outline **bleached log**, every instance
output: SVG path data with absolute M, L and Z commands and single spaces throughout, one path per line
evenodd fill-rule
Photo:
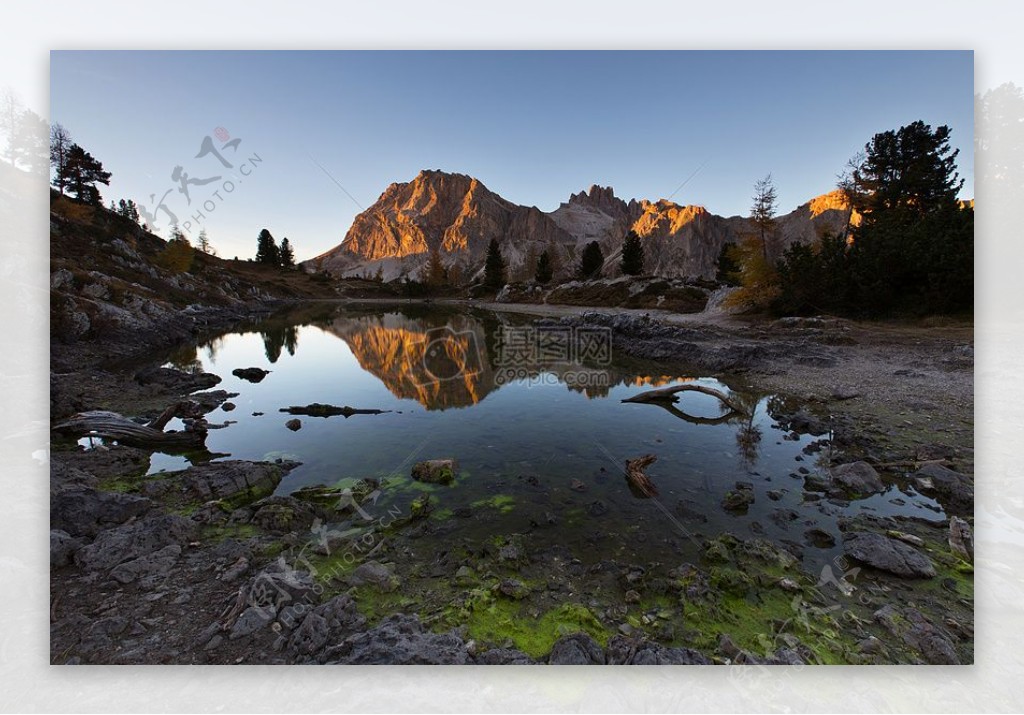
M 724 393 L 716 389 L 701 385 L 685 384 L 647 391 L 621 401 L 625 403 L 676 403 L 679 398 L 677 393 L 685 391 L 694 391 L 717 398 L 724 406 L 736 412 L 746 414 L 746 410 Z
M 201 417 L 198 405 L 192 402 L 181 402 L 170 407 L 148 424 L 138 424 L 115 412 L 99 410 L 78 413 L 54 426 L 53 430 L 58 433 L 79 437 L 90 436 L 116 440 L 122 444 L 144 447 L 198 447 L 204 444 L 207 434 L 204 419 L 192 419 L 185 431 L 162 431 L 172 417 L 194 418 Z

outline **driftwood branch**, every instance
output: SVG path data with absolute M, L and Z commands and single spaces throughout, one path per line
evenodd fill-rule
M 658 458 L 655 455 L 650 454 L 626 461 L 626 478 L 631 488 L 637 496 L 648 498 L 658 495 L 657 488 L 647 475 L 644 470 Z
M 54 426 L 53 430 L 59 433 L 80 437 L 91 436 L 113 439 L 123 444 L 142 447 L 203 447 L 207 435 L 206 424 L 201 415 L 201 409 L 195 402 L 185 401 L 171 406 L 149 423 L 144 425 L 132 421 L 115 412 L 98 410 L 79 413 Z M 164 426 L 174 417 L 187 419 L 185 431 L 163 431 Z
M 657 404 L 662 403 L 676 403 L 679 398 L 677 393 L 687 391 L 697 392 L 715 397 L 726 407 L 735 412 L 746 414 L 746 410 L 741 405 L 734 401 L 726 394 L 716 389 L 701 385 L 686 384 L 647 391 L 621 401 L 625 403 L 638 403 L 642 404 L 651 403 Z
M 280 408 L 280 412 L 296 415 L 301 415 L 315 417 L 327 417 L 340 415 L 347 418 L 352 415 L 359 414 L 381 414 L 389 412 L 391 410 L 370 409 L 358 409 L 347 406 L 339 407 L 333 405 L 317 403 L 313 403 L 305 406 L 292 406 L 285 408 Z

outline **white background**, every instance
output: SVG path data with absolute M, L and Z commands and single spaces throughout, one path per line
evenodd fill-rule
M 584 711 L 743 710 L 1002 711 L 1024 709 L 1022 656 L 1024 507 L 1021 381 L 1015 371 L 1023 344 L 1022 281 L 1024 238 L 1008 207 L 986 206 L 984 185 L 979 183 L 977 228 L 976 417 L 977 541 L 976 666 L 956 667 L 683 668 L 285 667 L 60 667 L 48 665 L 48 484 L 46 458 L 48 419 L 48 233 L 45 189 L 15 225 L 0 226 L 0 336 L 0 476 L 0 708 L 18 711 L 413 711 Z M 0 86 L 11 85 L 30 108 L 47 115 L 49 49 L 348 48 L 913 49 L 975 49 L 977 92 L 1011 80 L 1024 87 L 1020 5 L 1009 2 L 759 2 L 643 3 L 521 1 L 500 6 L 476 2 L 315 3 L 311 2 L 130 2 L 5 3 L 0 13 Z M 870 101 L 868 80 L 863 95 L 850 101 Z

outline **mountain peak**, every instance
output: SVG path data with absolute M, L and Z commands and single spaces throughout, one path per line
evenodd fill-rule
M 571 194 L 569 204 L 592 206 L 598 208 L 616 208 L 623 202 L 615 196 L 614 190 L 611 186 L 605 187 L 595 184 L 590 187 L 589 190 L 578 193 Z
M 436 250 L 447 267 L 457 266 L 465 281 L 480 275 L 490 240 L 498 241 L 511 280 L 527 280 L 532 276 L 537 255 L 546 250 L 564 275 L 570 275 L 584 244 L 597 240 L 607 257 L 617 254 L 628 231 L 635 231 L 645 242 L 645 265 L 651 273 L 668 277 L 713 277 L 723 244 L 737 242 L 751 230 L 749 219 L 739 216 L 725 218 L 712 214 L 702 205 L 680 205 L 669 199 L 622 201 L 612 187 L 595 184 L 575 194 L 550 213 L 508 201 L 469 175 L 424 168 L 410 181 L 391 184 L 374 204 L 356 216 L 341 245 L 308 262 L 313 269 L 344 275 L 381 274 L 386 280 L 420 274 Z M 844 197 L 835 191 L 814 198 L 778 219 L 779 245 L 813 242 L 822 231 L 837 233 L 851 220 Z

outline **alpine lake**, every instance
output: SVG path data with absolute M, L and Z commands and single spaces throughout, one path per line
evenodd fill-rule
M 369 619 L 412 611 L 436 630 L 458 627 L 487 647 L 508 646 L 540 658 L 560 634 L 583 629 L 602 642 L 618 633 L 640 633 L 667 643 L 714 649 L 723 632 L 742 647 L 769 652 L 794 638 L 810 646 L 817 662 L 846 662 L 854 647 L 838 614 L 858 610 L 821 587 L 831 573 L 843 584 L 841 520 L 876 515 L 939 523 L 947 518 L 938 504 L 904 483 L 887 483 L 887 490 L 861 498 L 836 498 L 813 489 L 832 462 L 828 415 L 783 395 L 765 393 L 739 376 L 702 374 L 683 365 L 641 361 L 613 348 L 611 334 L 583 334 L 524 315 L 432 304 L 342 305 L 324 303 L 268 317 L 197 345 L 186 345 L 157 360 L 182 370 L 220 375 L 219 388 L 235 394 L 205 417 L 211 425 L 203 455 L 152 454 L 149 475 L 185 469 L 192 463 L 223 459 L 300 463 L 285 475 L 274 495 L 315 494 L 327 512 L 266 552 L 313 572 L 327 593 L 351 590 Z M 686 385 L 709 387 L 727 396 L 734 409 L 710 394 L 684 389 L 675 401 L 623 402 L 646 391 Z M 450 483 L 429 483 L 410 476 L 418 461 L 455 459 Z M 646 455 L 657 457 L 645 469 L 656 493 L 640 491 L 625 476 L 626 461 Z M 286 413 L 287 407 L 315 405 L 347 406 L 371 412 L 326 416 Z M 351 580 L 353 571 L 369 561 L 384 575 L 373 582 Z M 256 367 L 270 372 L 258 382 L 239 378 L 231 370 Z M 793 430 L 789 415 L 812 412 L 811 429 Z

